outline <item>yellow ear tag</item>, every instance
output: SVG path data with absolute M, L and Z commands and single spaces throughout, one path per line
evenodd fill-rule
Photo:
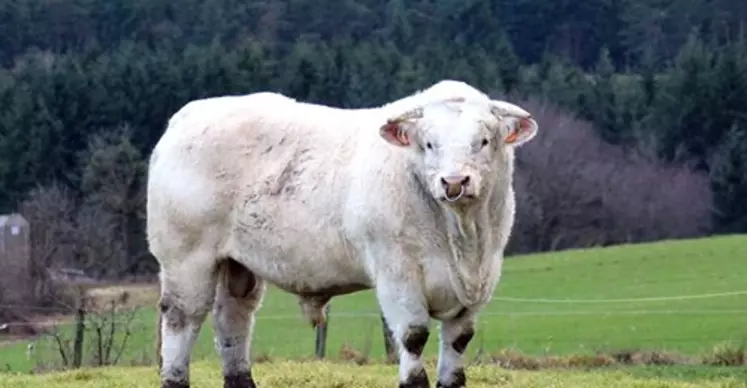
M 513 143 L 518 139 L 519 135 L 519 130 L 513 130 L 512 132 L 507 135 L 505 139 L 504 139 L 506 143 L 510 144 Z

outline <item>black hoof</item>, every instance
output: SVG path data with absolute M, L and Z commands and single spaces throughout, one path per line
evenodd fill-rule
M 166 380 L 161 382 L 161 388 L 190 388 L 190 385 L 188 381 L 182 381 Z
M 407 380 L 399 383 L 399 388 L 429 388 L 429 381 L 425 370 L 421 369 L 420 371 L 414 374 L 409 376 Z
M 251 372 L 246 373 L 224 376 L 224 388 L 255 388 L 257 387 L 252 377 Z
M 466 377 L 465 373 L 463 369 L 458 369 L 460 370 L 455 371 L 452 376 L 451 383 L 447 384 L 440 381 L 437 382 L 436 388 L 461 388 L 466 387 Z

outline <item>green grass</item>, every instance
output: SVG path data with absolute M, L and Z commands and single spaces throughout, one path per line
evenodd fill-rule
M 515 348 L 529 355 L 586 353 L 601 350 L 637 349 L 665 350 L 692 355 L 705 353 L 723 341 L 747 342 L 747 294 L 693 298 L 687 296 L 747 291 L 747 236 L 728 236 L 716 238 L 611 247 L 604 249 L 582 250 L 518 257 L 507 260 L 495 298 L 483 311 L 478 324 L 478 331 L 468 351 L 472 357 L 480 347 L 490 354 L 504 348 Z M 254 354 L 283 359 L 312 356 L 314 347 L 314 332 L 303 318 L 294 296 L 271 288 L 258 315 L 254 339 Z M 343 343 L 361 351 L 370 346 L 372 358 L 382 358 L 384 353 L 377 306 L 371 291 L 333 299 L 327 355 L 336 357 Z M 136 332 L 123 359 L 136 359 L 147 353 L 152 359 L 156 310 L 147 307 L 135 319 Z M 35 362 L 26 358 L 26 342 L 0 347 L 0 366 L 15 371 L 29 371 Z M 193 359 L 215 359 L 209 318 L 195 347 Z M 425 353 L 427 357 L 436 357 L 438 338 L 435 325 Z M 40 343 L 36 352 L 51 352 L 50 348 Z M 671 298 L 657 300 L 640 298 Z
M 669 376 L 637 376 L 624 369 L 588 371 L 568 370 L 545 370 L 537 372 L 521 371 L 508 371 L 492 366 L 475 366 L 468 369 L 469 387 L 474 388 L 513 387 L 529 388 L 534 387 L 637 387 L 642 388 L 683 387 L 746 387 L 745 380 L 739 377 L 712 376 L 708 378 L 683 380 Z M 396 387 L 396 366 L 372 365 L 362 366 L 321 362 L 281 362 L 259 364 L 253 369 L 258 385 L 267 388 L 277 387 L 282 388 L 300 386 L 311 388 L 368 387 Z M 7 388 L 42 386 L 46 388 L 84 388 L 89 387 L 134 388 L 157 387 L 159 381 L 154 367 L 138 367 L 134 368 L 112 367 L 113 368 L 89 369 L 36 376 L 22 375 L 0 375 L 0 386 Z M 192 386 L 202 387 L 221 386 L 220 370 L 212 363 L 199 362 L 194 365 L 192 372 Z M 435 376 L 432 364 L 428 369 L 431 376 Z

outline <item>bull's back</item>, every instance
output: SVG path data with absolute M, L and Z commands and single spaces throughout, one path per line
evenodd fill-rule
M 261 168 L 258 148 L 262 143 L 262 134 L 271 132 L 256 124 L 262 121 L 261 116 L 268 111 L 268 107 L 283 104 L 292 104 L 293 100 L 271 93 L 257 93 L 252 95 L 219 97 L 193 101 L 185 105 L 170 118 L 168 126 L 152 153 L 149 166 L 147 194 L 147 224 L 149 244 L 156 257 L 164 257 L 181 253 L 198 248 L 202 245 L 217 245 L 217 241 L 206 241 L 205 230 L 220 230 L 224 236 L 229 226 L 229 217 L 239 183 L 246 168 Z
M 154 150 L 150 168 L 148 188 L 148 235 L 155 256 L 183 256 L 188 249 L 213 249 L 216 256 L 233 257 L 264 278 L 294 292 L 309 292 L 326 287 L 335 287 L 340 273 L 352 274 L 353 282 L 364 281 L 361 268 L 351 268 L 351 256 L 341 229 L 341 206 L 349 184 L 349 161 L 353 152 L 351 144 L 354 123 L 347 118 L 356 116 L 335 109 L 296 103 L 281 96 L 256 95 L 222 100 L 205 100 L 188 105 L 174 115 L 167 130 Z M 295 284 L 281 284 L 292 278 Z

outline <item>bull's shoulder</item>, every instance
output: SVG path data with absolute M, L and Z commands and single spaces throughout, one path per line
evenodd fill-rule
M 348 220 L 350 226 L 371 235 L 386 235 L 396 236 L 406 232 L 416 233 L 417 229 L 428 229 L 435 221 L 434 210 L 422 186 L 415 181 L 400 150 L 394 149 L 386 144 L 382 145 L 368 142 L 360 145 L 351 168 L 352 176 L 347 198 Z

